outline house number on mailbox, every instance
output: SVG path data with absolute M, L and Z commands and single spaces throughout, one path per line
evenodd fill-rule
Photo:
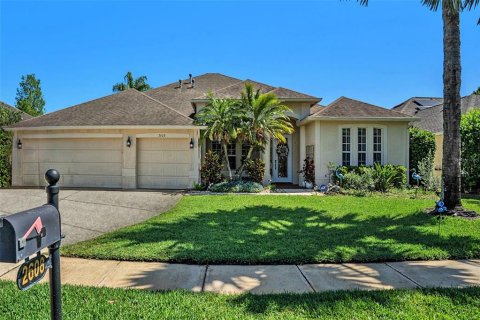
M 20 290 L 26 290 L 33 286 L 33 285 L 37 283 L 45 276 L 47 269 L 51 268 L 51 263 L 49 258 L 44 255 L 38 254 L 35 258 L 31 259 L 27 259 L 20 267 L 17 274 L 17 285 Z

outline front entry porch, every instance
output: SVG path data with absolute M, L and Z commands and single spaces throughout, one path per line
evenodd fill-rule
M 264 182 L 265 184 L 272 183 L 279 183 L 287 185 L 298 185 L 299 181 L 299 166 L 299 135 L 296 131 L 290 135 L 285 135 L 286 141 L 287 142 L 283 143 L 273 138 L 266 147 L 264 152 L 262 153 L 262 157 L 265 163 L 265 173 Z

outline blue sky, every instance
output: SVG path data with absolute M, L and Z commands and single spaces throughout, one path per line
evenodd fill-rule
M 13 104 L 21 74 L 35 73 L 41 80 L 48 112 L 110 94 L 112 85 L 120 80 L 129 69 L 136 75 L 147 75 L 150 84 L 155 87 L 175 81 L 191 73 L 196 75 L 208 72 L 218 72 L 244 79 L 248 78 L 274 85 L 286 87 L 323 98 L 323 103 L 328 103 L 343 95 L 386 107 L 391 107 L 412 96 L 442 96 L 442 25 L 440 12 L 431 12 L 420 4 L 420 0 L 400 1 L 371 1 L 369 8 L 359 6 L 355 1 L 268 1 L 256 2 L 214 1 L 210 2 L 98 1 L 2 1 L 0 3 L 0 100 Z M 480 85 L 480 28 L 476 23 L 480 15 L 480 8 L 461 15 L 463 80 L 462 95 L 469 94 Z

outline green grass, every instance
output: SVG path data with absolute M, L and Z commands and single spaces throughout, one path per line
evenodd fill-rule
M 89 241 L 62 248 L 62 255 L 106 259 L 182 262 L 187 263 L 268 264 L 283 264 L 325 262 L 423 260 L 457 258 L 480 258 L 480 220 L 468 220 L 460 218 L 448 217 L 440 225 L 440 235 L 436 218 L 424 213 L 424 209 L 434 205 L 433 199 L 411 199 L 399 196 L 383 197 L 378 196 L 366 197 L 340 196 L 313 197 L 301 196 L 232 196 L 187 196 L 182 198 L 178 205 L 169 211 L 140 224 L 122 229 Z M 466 207 L 480 212 L 480 199 L 468 199 L 463 201 Z
M 183 291 L 154 292 L 131 290 L 81 287 L 64 285 L 63 290 L 63 319 L 232 319 L 406 319 L 480 319 L 480 288 L 411 290 L 398 290 L 369 292 L 349 291 L 308 294 L 250 295 L 221 295 L 210 293 L 191 293 Z M 47 285 L 38 285 L 25 292 L 19 291 L 12 282 L 0 281 L 0 319 L 49 319 L 49 292 Z

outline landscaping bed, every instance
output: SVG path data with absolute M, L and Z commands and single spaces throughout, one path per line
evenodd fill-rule
M 351 262 L 480 258 L 480 220 L 470 220 L 447 216 L 439 226 L 436 218 L 425 213 L 425 209 L 432 206 L 434 198 L 412 199 L 395 195 L 390 197 L 373 195 L 369 197 L 339 196 L 308 197 L 288 196 L 219 195 L 215 196 L 186 196 L 171 210 L 145 222 L 107 234 L 92 240 L 62 248 L 62 254 L 87 258 L 173 262 L 207 264 L 298 264 L 324 262 Z M 464 199 L 465 208 L 480 212 L 480 199 Z
M 63 290 L 63 315 L 65 319 L 310 319 L 314 318 L 329 319 L 478 319 L 480 315 L 480 288 L 450 289 L 404 290 L 376 291 L 372 292 L 346 291 L 304 294 L 254 295 L 250 294 L 238 295 L 221 295 L 210 293 L 197 294 L 183 291 L 154 292 L 134 290 L 83 287 L 64 285 Z M 4 319 L 49 319 L 49 293 L 47 285 L 38 285 L 25 292 L 18 290 L 13 282 L 0 281 L 0 311 Z

